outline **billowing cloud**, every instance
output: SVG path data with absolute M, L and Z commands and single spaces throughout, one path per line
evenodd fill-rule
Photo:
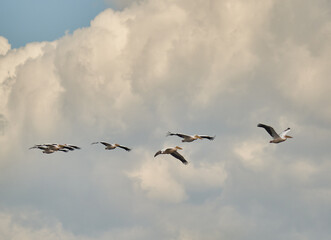
M 0 237 L 17 239 L 71 239 L 76 240 L 109 239 L 327 239 L 330 235 L 331 188 L 329 171 L 330 105 L 330 26 L 329 4 L 324 1 L 290 1 L 281 4 L 276 1 L 185 1 L 158 0 L 154 1 L 126 1 L 124 10 L 118 11 L 108 9 L 100 13 L 87 28 L 79 29 L 53 42 L 35 42 L 13 50 L 5 37 L 0 38 L 0 192 Z M 67 153 L 59 152 L 47 155 L 28 147 L 45 142 L 71 143 L 78 145 L 83 149 Z M 293 138 L 277 145 L 269 143 L 270 137 L 266 131 L 255 126 L 260 122 L 271 125 L 279 132 L 290 126 Z M 166 131 L 216 135 L 215 141 L 201 140 L 183 144 L 177 136 L 166 137 Z M 152 156 L 161 148 L 177 145 L 184 147 L 181 153 L 190 162 L 186 166 L 170 155 Z M 120 149 L 108 151 L 101 145 L 90 145 L 93 141 L 103 141 L 125 145 L 133 149 L 130 153 Z
M 6 55 L 6 53 L 10 50 L 11 46 L 8 42 L 9 41 L 5 38 L 1 36 L 0 37 L 0 55 Z

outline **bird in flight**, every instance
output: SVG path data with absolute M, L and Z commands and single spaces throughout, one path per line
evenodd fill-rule
M 287 138 L 293 138 L 290 136 L 286 134 L 290 131 L 290 128 L 288 128 L 281 133 L 279 134 L 277 134 L 275 130 L 270 126 L 263 124 L 260 123 L 256 126 L 259 127 L 264 128 L 271 136 L 274 139 L 269 142 L 272 143 L 278 143 L 283 142 L 287 140 Z
M 100 143 L 106 146 L 105 149 L 106 150 L 112 150 L 118 147 L 123 149 L 127 151 L 131 151 L 131 149 L 127 147 L 117 144 L 112 144 L 105 142 L 94 142 L 91 144 L 96 144 Z
M 30 149 L 37 149 L 44 150 L 41 152 L 48 154 L 55 153 L 53 152 L 60 151 L 65 152 L 72 151 L 76 149 L 80 149 L 80 147 L 74 145 L 64 144 L 60 144 L 49 143 L 45 144 L 38 144 L 34 146 L 29 148 Z
M 203 139 L 214 140 L 214 139 L 216 136 L 213 137 L 205 135 L 188 135 L 177 133 L 173 133 L 169 132 L 168 131 L 167 136 L 177 136 L 181 138 L 183 138 L 182 141 L 183 142 L 192 142 L 198 139 Z
M 161 154 L 169 154 L 178 159 L 184 164 L 187 165 L 188 163 L 188 161 L 180 154 L 179 154 L 177 150 L 182 150 L 182 148 L 177 146 L 175 147 L 162 149 L 155 153 L 154 157 L 155 157 Z

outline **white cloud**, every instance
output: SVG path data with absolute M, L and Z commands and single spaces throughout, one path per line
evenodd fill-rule
M 173 168 L 168 161 L 173 160 L 178 161 L 174 159 L 161 159 L 164 161 L 157 161 L 153 159 L 144 162 L 140 169 L 134 172 L 129 173 L 129 178 L 130 177 L 137 181 L 137 186 L 147 193 L 147 195 L 149 198 L 167 202 L 176 203 L 184 201 L 187 197 L 184 186 L 177 181 L 171 173 L 171 169 Z M 171 157 L 170 155 L 166 157 Z
M 247 141 L 249 142 L 244 142 L 234 149 L 235 153 L 239 156 L 241 161 L 242 161 L 243 165 L 254 170 L 263 170 L 265 163 L 266 165 L 266 159 L 267 161 L 266 155 L 262 156 L 265 151 L 266 145 L 264 144 L 259 143 L 256 141 L 250 141 L 252 142 Z
M 6 55 L 7 52 L 11 49 L 11 45 L 9 43 L 7 39 L 1 36 L 0 37 L 0 55 Z
M 20 49 L 11 49 L 6 39 L 0 37 L 0 157 L 1 207 L 2 211 L 1 230 L 4 237 L 26 239 L 54 239 L 60 236 L 64 239 L 267 239 L 327 239 L 330 234 L 330 178 L 328 173 L 330 122 L 331 114 L 329 108 L 330 16 L 324 11 L 330 6 L 324 1 L 290 1 L 283 5 L 275 1 L 184 1 L 158 0 L 137 2 L 120 11 L 106 10 L 93 19 L 90 27 L 80 29 L 53 42 L 31 43 Z M 83 148 L 79 151 L 46 155 L 38 151 L 28 150 L 34 143 L 59 142 L 77 144 Z M 294 138 L 277 145 L 269 144 L 270 135 L 255 126 L 259 122 L 270 124 L 279 132 L 290 126 Z M 179 138 L 164 136 L 168 130 L 192 134 L 196 133 L 218 135 L 214 141 L 203 140 L 190 143 L 181 143 Z M 183 155 L 191 162 L 186 166 L 171 156 L 152 157 L 161 147 L 183 145 Z M 90 143 L 102 140 L 119 143 L 134 148 L 130 153 L 118 149 L 107 151 Z M 32 210 L 39 213 L 26 218 L 38 223 L 36 228 L 17 220 L 16 212 Z M 44 219 L 49 221 L 44 225 L 39 223 Z
M 0 213 L 1 218 L 0 223 L 0 234 L 1 238 L 6 239 L 19 240 L 17 239 L 27 240 L 38 239 L 53 240 L 54 239 L 72 240 L 76 238 L 71 234 L 66 232 L 63 228 L 60 223 L 56 223 L 56 224 L 50 227 L 46 226 L 46 224 L 42 224 L 42 226 L 35 228 L 31 226 L 33 221 L 39 221 L 38 217 L 39 218 L 38 214 L 32 213 L 24 214 L 12 215 L 8 213 Z

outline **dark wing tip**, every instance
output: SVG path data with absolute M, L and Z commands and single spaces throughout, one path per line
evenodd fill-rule
M 119 147 L 127 151 L 131 151 L 131 149 L 127 147 L 119 145 L 118 147 Z
M 175 135 L 169 131 L 168 131 L 166 135 L 166 136 L 170 136 Z
M 211 137 L 213 136 L 208 137 L 209 140 L 214 140 L 216 136 L 215 134 L 215 136 Z
M 257 127 L 261 127 L 265 129 L 272 129 L 272 127 L 264 124 L 259 123 L 257 126 Z
M 188 163 L 188 161 L 180 154 L 176 151 L 176 152 L 171 153 L 172 156 L 180 160 L 183 164 L 187 165 Z
M 210 140 L 214 140 L 216 136 L 217 135 L 213 136 L 201 135 L 199 136 L 202 138 L 204 138 Z
M 161 155 L 161 150 L 157 152 L 156 152 L 154 156 L 155 157 L 159 155 L 160 153 Z
M 100 143 L 104 145 L 105 146 L 107 146 L 112 145 L 106 142 L 98 142 Z
M 68 152 L 70 150 L 62 149 L 57 150 L 63 152 Z

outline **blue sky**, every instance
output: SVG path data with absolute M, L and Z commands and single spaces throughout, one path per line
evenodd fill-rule
M 52 41 L 64 35 L 66 31 L 72 32 L 75 29 L 89 26 L 90 21 L 99 13 L 108 7 L 113 7 L 103 0 L 28 0 L 3 0 L 0 4 L 0 36 L 7 38 L 13 49 L 23 46 L 28 42 L 43 41 Z

